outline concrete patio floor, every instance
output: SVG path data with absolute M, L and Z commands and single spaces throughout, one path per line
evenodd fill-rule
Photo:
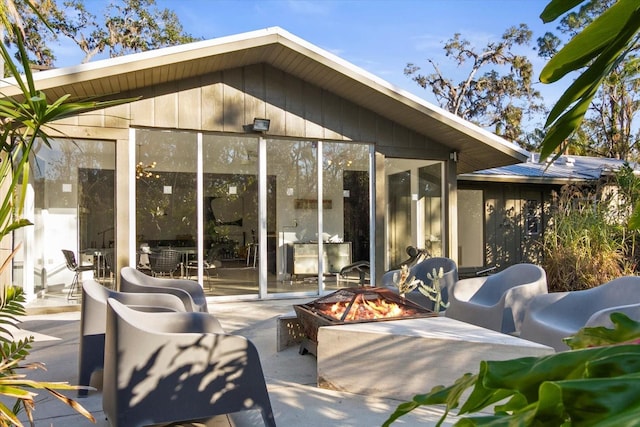
M 217 316 L 226 332 L 245 336 L 254 342 L 260 354 L 276 422 L 278 426 L 288 427 L 293 426 L 322 427 L 326 426 L 365 427 L 381 425 L 402 401 L 388 398 L 380 398 L 321 389 L 316 386 L 316 358 L 311 355 L 299 355 L 297 345 L 278 352 L 276 348 L 276 328 L 278 316 L 292 311 L 292 305 L 307 302 L 311 299 L 300 300 L 275 300 L 210 304 L 210 311 Z M 45 363 L 48 371 L 30 371 L 28 375 L 32 379 L 76 383 L 79 335 L 79 311 L 64 311 L 51 314 L 31 314 L 23 318 L 22 328 L 37 338 L 28 361 Z M 38 394 L 34 414 L 37 426 L 109 426 L 102 411 L 101 394 L 99 390 L 77 400 L 96 417 L 97 424 L 93 424 L 44 391 Z M 181 425 L 192 426 L 263 426 L 258 410 Z M 442 414 L 442 408 L 421 408 L 393 423 L 399 426 L 433 426 Z M 381 374 L 402 375 L 401 371 Z M 67 392 L 68 397 L 75 398 L 75 392 Z M 450 418 L 448 426 L 456 419 Z

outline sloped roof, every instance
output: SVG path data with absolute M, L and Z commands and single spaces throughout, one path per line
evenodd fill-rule
M 261 63 L 266 63 L 379 114 L 458 152 L 458 171 L 463 173 L 490 167 L 496 167 L 522 162 L 527 158 L 527 151 L 420 98 L 400 89 L 352 64 L 277 27 L 176 46 L 68 67 L 35 73 L 36 86 L 54 100 L 67 94 L 80 98 L 114 96 L 118 94 L 154 85 L 195 77 L 217 71 Z M 0 92 L 10 96 L 18 93 L 8 83 L 0 86 Z
M 524 183 L 564 184 L 569 182 L 586 181 L 596 180 L 606 175 L 616 171 L 625 164 L 625 160 L 584 156 L 562 156 L 553 163 L 540 162 L 538 156 L 534 154 L 524 163 L 486 169 L 458 176 L 458 180 L 463 181 L 519 182 Z M 640 166 L 636 163 L 630 163 L 631 167 L 640 173 Z

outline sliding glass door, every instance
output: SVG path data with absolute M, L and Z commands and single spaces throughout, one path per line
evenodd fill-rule
M 258 271 L 260 250 L 258 238 L 258 139 L 254 136 L 242 137 L 203 135 L 202 155 L 203 159 L 203 239 L 206 256 L 204 262 L 209 270 L 205 277 L 209 282 L 208 291 L 213 296 L 245 295 L 256 295 L 259 291 Z
M 75 274 L 67 268 L 62 249 L 71 251 L 79 264 L 91 264 L 95 268 L 82 273 L 81 279 L 94 278 L 109 286 L 113 281 L 113 271 L 111 262 L 115 247 L 115 145 L 114 141 L 89 140 L 49 139 L 50 147 L 42 144 L 34 149 L 25 210 L 25 215 L 34 225 L 17 230 L 14 234 L 14 247 L 19 249 L 13 261 L 13 284 L 24 288 L 27 299 L 32 299 L 38 294 L 66 295 Z
M 344 285 L 339 274 L 344 267 L 356 261 L 368 261 L 370 252 L 371 147 L 367 144 L 281 139 L 266 139 L 254 134 L 239 136 L 153 130 L 136 130 L 136 225 L 137 267 L 152 275 L 166 275 L 197 279 L 211 296 L 261 295 L 290 293 L 313 294 Z M 177 267 L 171 272 L 158 271 L 153 265 L 155 257 L 170 252 L 178 252 Z
M 422 160 L 388 158 L 385 162 L 385 166 L 387 186 L 386 190 L 387 208 L 386 216 L 387 220 L 386 234 L 387 262 L 387 269 L 397 268 L 408 258 L 407 247 L 411 246 L 428 251 L 431 256 L 442 256 L 444 249 L 442 243 L 443 232 L 444 228 L 443 179 L 444 170 L 442 162 Z

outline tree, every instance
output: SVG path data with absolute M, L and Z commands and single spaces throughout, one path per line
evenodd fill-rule
M 405 68 L 405 74 L 423 88 L 432 90 L 440 106 L 465 119 L 492 130 L 497 134 L 526 146 L 525 132 L 522 128 L 523 118 L 542 111 L 541 96 L 532 86 L 533 76 L 532 64 L 525 56 L 514 53 L 515 46 L 527 46 L 531 42 L 532 33 L 524 23 L 517 27 L 512 27 L 506 30 L 499 41 L 489 42 L 480 52 L 458 33 L 443 46 L 447 56 L 452 58 L 459 67 L 469 63 L 470 67 L 464 79 L 457 83 L 443 75 L 438 64 L 428 58 L 434 72 L 430 74 L 420 74 L 420 67 L 410 62 Z
M 65 0 L 61 3 L 54 0 L 31 0 L 37 3 L 41 16 L 33 12 L 29 6 L 29 0 L 15 1 L 16 6 L 22 17 L 26 36 L 25 43 L 32 62 L 36 67 L 50 68 L 55 65 L 55 55 L 49 46 L 63 36 L 72 39 L 84 54 L 83 63 L 87 62 L 103 52 L 107 52 L 110 58 L 133 53 L 192 42 L 198 39 L 185 32 L 175 12 L 165 8 L 161 10 L 155 7 L 155 0 L 114 0 L 106 6 L 102 22 L 88 10 L 84 0 Z
M 580 127 L 588 110 L 599 90 L 625 60 L 637 50 L 640 27 L 640 3 L 635 0 L 619 0 L 598 15 L 594 14 L 589 24 L 583 27 L 576 27 L 573 38 L 552 56 L 540 74 L 540 81 L 544 83 L 554 83 L 573 72 L 581 72 L 561 96 L 549 113 L 545 126 L 547 131 L 541 145 L 541 159 L 554 154 L 557 158 L 571 142 L 570 136 Z M 554 21 L 578 5 L 591 3 L 591 0 L 551 0 L 541 15 L 541 19 L 546 23 Z M 621 108 L 616 103 L 609 108 Z M 546 42 L 547 47 L 553 47 L 551 43 Z M 628 71 L 633 72 L 633 67 Z M 634 58 L 632 63 L 638 60 Z
M 635 45 L 629 46 L 629 51 L 624 60 L 615 65 L 603 80 L 590 106 L 580 127 L 568 137 L 564 147 L 571 145 L 582 147 L 583 154 L 601 156 L 629 160 L 637 160 L 640 135 L 634 119 L 640 107 L 640 81 L 637 77 L 640 70 L 640 62 L 635 54 L 640 47 L 636 42 Z M 560 20 L 557 29 L 560 33 L 573 37 L 606 11 L 614 2 L 614 0 L 589 0 L 578 9 L 567 14 Z M 539 55 L 548 59 L 555 55 L 562 42 L 558 36 L 548 31 L 544 36 L 538 39 Z

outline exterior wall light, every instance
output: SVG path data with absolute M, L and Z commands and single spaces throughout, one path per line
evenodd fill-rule
M 265 132 L 269 130 L 270 124 L 270 120 L 268 119 L 258 118 L 254 118 L 253 124 L 252 126 L 252 130 L 258 132 Z

